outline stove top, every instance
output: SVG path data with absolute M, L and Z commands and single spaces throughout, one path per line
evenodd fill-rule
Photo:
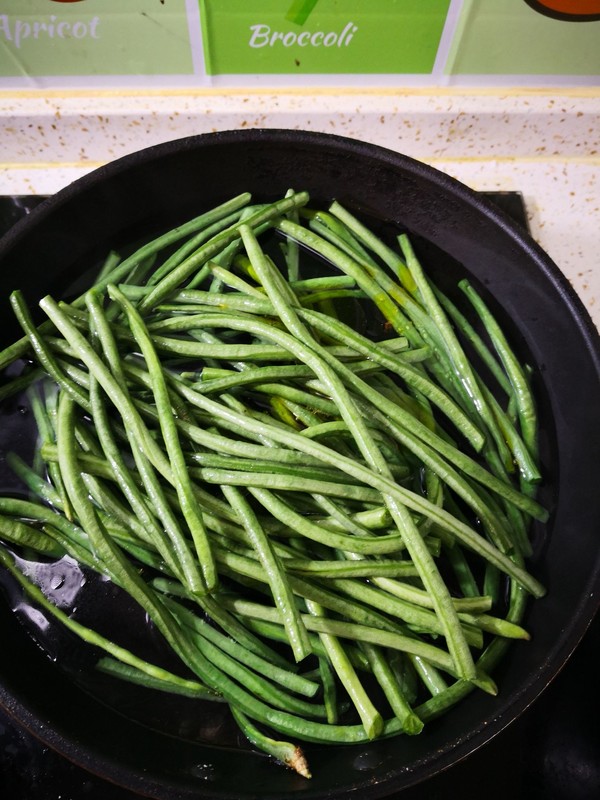
M 459 796 L 464 800 L 479 798 L 484 794 L 486 800 L 590 800 L 600 797 L 600 727 L 597 716 L 600 706 L 597 655 L 600 650 L 600 618 L 596 618 L 578 649 L 560 674 L 537 702 L 515 722 L 485 746 L 459 764 L 418 786 L 389 796 L 388 800 L 445 800 Z M 9 800 L 134 800 L 140 796 L 113 785 L 79 768 L 48 748 L 0 709 L 0 797 Z M 35 196 L 0 196 L 0 236 L 45 198 Z M 486 195 L 521 224 L 526 227 L 526 210 L 519 192 L 499 192 Z

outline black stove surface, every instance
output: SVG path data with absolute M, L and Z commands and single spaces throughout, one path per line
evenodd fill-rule
M 389 796 L 388 800 L 447 800 L 458 797 L 467 800 L 483 797 L 488 800 L 593 800 L 600 798 L 600 696 L 597 659 L 600 652 L 600 618 L 596 617 L 584 639 L 561 673 L 533 706 L 515 722 L 485 746 L 457 765 L 420 785 Z M 113 785 L 81 769 L 48 748 L 0 709 L 0 797 L 4 800 L 135 800 L 139 795 Z M 44 198 L 31 196 L 0 196 L 0 236 Z M 522 225 L 527 226 L 523 197 L 517 192 L 499 192 L 486 195 Z

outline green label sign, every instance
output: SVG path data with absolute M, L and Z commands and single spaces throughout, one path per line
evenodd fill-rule
M 559 7 L 564 10 L 568 5 L 572 12 L 587 10 L 591 12 L 596 3 L 591 0 L 576 2 L 533 3 L 526 0 L 469 0 L 463 4 L 456 33 L 446 67 L 446 73 L 468 75 L 525 75 L 596 76 L 600 74 L 600 20 L 592 20 L 593 14 L 581 16 L 579 22 L 562 19 L 567 15 L 558 13 Z M 537 8 L 554 5 L 558 18 L 542 15 Z
M 162 3 L 157 0 L 80 0 L 76 2 L 49 0 L 3 0 L 0 4 L 0 76 L 11 77 L 63 76 L 188 74 L 193 72 L 193 65 L 185 0 L 172 0 Z
M 231 74 L 402 74 L 430 74 L 433 66 L 451 0 L 302 0 L 199 0 L 206 71 L 208 75 Z

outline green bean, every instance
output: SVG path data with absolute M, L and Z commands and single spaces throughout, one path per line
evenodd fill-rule
M 103 289 L 110 283 L 117 283 L 127 276 L 131 269 L 142 261 L 175 243 L 201 228 L 208 226 L 217 219 L 245 206 L 250 202 L 251 197 L 250 193 L 242 193 L 220 205 L 159 236 L 155 239 L 147 243 L 117 265 L 114 270 L 108 272 L 96 282 L 96 289 Z
M 339 718 L 338 693 L 334 670 L 325 654 L 319 657 L 319 675 L 323 696 L 323 702 L 326 710 L 327 720 L 328 724 L 337 724 Z
M 49 349 L 45 341 L 34 324 L 22 294 L 20 291 L 14 291 L 10 297 L 11 306 L 20 324 L 27 336 L 33 351 L 43 369 L 61 386 L 68 391 L 77 403 L 88 411 L 90 406 L 88 397 L 65 374 Z
M 251 198 L 250 194 L 244 192 L 223 204 L 173 229 L 144 245 L 126 259 L 116 263 L 110 258 L 105 262 L 106 268 L 95 283 L 97 289 L 102 289 L 109 283 L 117 283 L 125 278 L 137 264 L 186 236 L 192 231 L 202 226 L 219 215 L 247 204 Z M 0 370 L 16 359 L 22 357 L 28 351 L 30 344 L 29 338 L 25 336 L 0 352 Z M 44 334 L 51 329 L 51 325 L 47 324 L 44 328 Z M 78 305 L 83 301 L 82 297 L 75 301 Z
M 371 536 L 373 528 L 387 527 L 391 521 L 389 511 L 382 505 L 379 510 L 373 509 L 353 515 L 340 508 L 340 505 L 333 500 L 319 493 L 313 494 L 313 498 L 319 507 L 329 515 L 330 519 L 321 523 L 331 527 L 339 527 L 357 536 Z
M 493 491 L 533 517 L 545 522 L 548 513 L 538 504 L 516 489 L 509 483 L 486 470 L 475 460 L 448 445 L 441 437 L 436 437 L 435 444 L 440 455 L 426 442 L 416 440 L 411 430 L 395 423 L 395 421 L 377 413 L 377 418 L 385 428 L 389 430 L 399 442 L 410 446 L 411 451 L 417 455 L 465 499 L 469 498 L 469 504 L 473 504 L 484 517 L 488 516 L 471 488 L 456 471 L 454 467 L 458 467 L 461 471 L 484 487 Z M 494 521 L 490 519 L 491 528 L 495 529 Z M 447 457 L 444 462 L 439 455 Z
M 67 543 L 73 542 L 83 550 L 89 550 L 89 544 L 87 534 L 76 524 L 69 520 L 57 510 L 53 510 L 46 506 L 35 502 L 0 496 L 0 512 L 7 515 L 22 519 L 26 519 L 38 522 L 45 531 L 58 530 L 63 537 L 63 541 Z M 92 558 L 89 562 L 99 565 L 100 560 Z M 54 493 L 56 500 L 60 501 L 58 493 Z M 100 573 L 105 574 L 105 569 L 100 568 Z M 64 549 L 68 551 L 66 545 Z
M 241 457 L 222 455 L 212 452 L 196 452 L 187 454 L 190 464 L 196 464 L 203 468 L 238 470 L 244 472 L 269 473 L 301 478 L 310 478 L 335 481 L 337 479 L 343 482 L 344 476 L 334 469 L 322 466 L 313 466 L 297 463 L 287 463 L 286 454 L 284 450 L 280 455 L 281 461 L 272 460 L 254 460 Z M 191 475 L 200 474 L 201 470 L 197 470 L 190 466 L 189 470 Z
M 97 668 L 150 689 L 225 702 L 253 746 L 308 775 L 308 766 L 291 744 L 271 737 L 346 744 L 404 733 L 413 734 L 475 688 L 493 694 L 498 690 L 489 673 L 512 640 L 529 638 L 522 621 L 526 595 L 542 596 L 545 588 L 525 569 L 530 519 L 547 520 L 548 513 L 534 498 L 539 479 L 536 413 L 528 377 L 488 309 L 465 281 L 461 283 L 486 331 L 486 343 L 467 319 L 425 274 L 405 234 L 390 246 L 335 201 L 326 212 L 307 207 L 308 194 L 290 191 L 274 203 L 252 206 L 244 194 L 161 236 L 124 259 L 111 254 L 91 290 L 71 302 L 39 301 L 48 319 L 36 327 L 19 292 L 10 300 L 26 336 L 0 353 L 0 367 L 31 352 L 34 363 L 0 389 L 0 399 L 26 388 L 39 434 L 32 467 L 12 453 L 6 459 L 34 500 L 0 497 L 0 536 L 18 554 L 71 559 L 108 579 L 142 608 L 191 677 L 184 680 L 72 623 L 71 630 L 106 651 Z M 355 306 L 370 330 L 380 326 L 381 342 L 342 321 Z M 304 262 L 316 259 L 343 274 L 305 279 Z M 48 599 L 23 577 L 23 589 L 61 622 Z M 261 243 L 267 230 L 280 237 L 268 254 Z M 465 355 L 475 349 L 484 370 L 480 375 Z M 4 567 L 19 572 L 9 553 L 0 549 Z M 45 373 L 49 378 L 40 394 L 32 383 Z M 501 593 L 510 585 L 508 610 Z
M 487 614 L 479 614 L 459 613 L 460 619 L 482 629 L 482 630 L 508 639 L 512 638 L 516 639 L 529 640 L 530 636 L 528 632 L 519 625 L 504 619 L 491 616 Z
M 468 297 L 483 323 L 501 360 L 514 391 L 517 404 L 517 408 L 525 442 L 534 457 L 537 453 L 537 417 L 533 397 L 524 372 L 511 349 L 504 334 L 481 297 L 476 292 L 467 280 L 459 281 L 459 286 Z
M 350 343 L 356 350 L 397 375 L 426 396 L 445 414 L 453 421 L 456 426 L 474 446 L 476 450 L 481 449 L 483 442 L 481 433 L 471 422 L 449 396 L 442 391 L 421 372 L 414 368 L 401 357 L 392 357 L 382 343 L 375 345 L 367 339 L 339 321 L 328 319 L 322 315 L 315 314 L 303 314 L 304 318 L 311 322 L 320 331 Z
M 90 377 L 90 394 L 93 410 L 95 428 L 103 451 L 109 464 L 108 476 L 115 478 L 144 530 L 168 562 L 177 570 L 169 550 L 163 547 L 163 539 L 158 525 L 151 510 L 133 479 L 115 439 L 98 383 Z M 179 557 L 185 575 L 189 568 L 189 560 L 187 556 L 187 546 L 182 543 L 178 527 L 169 513 L 164 511 L 164 504 L 160 501 L 158 488 L 149 468 L 138 449 L 134 447 L 134 456 L 149 496 L 154 499 L 153 507 L 158 509 L 158 513 Z M 124 386 L 124 377 L 112 336 L 95 295 L 90 292 L 86 298 L 95 326 L 114 374 Z M 197 571 L 191 570 L 191 584 L 197 585 Z
M 466 317 L 450 299 L 435 286 L 433 288 L 440 303 L 461 334 L 473 347 L 475 351 L 495 378 L 498 384 L 510 398 L 512 392 L 511 385 L 502 368 L 486 344 Z
M 125 390 L 109 371 L 97 354 L 67 318 L 49 296 L 40 303 L 58 327 L 68 335 L 71 344 L 87 364 L 95 378 L 119 410 L 127 428 L 135 438 L 140 450 L 167 478 L 170 483 L 178 485 L 171 466 L 144 424 L 140 416 L 130 401 Z M 211 561 L 207 558 L 202 566 L 207 572 L 204 586 L 196 585 L 196 591 L 202 591 L 213 583 Z M 198 541 L 204 556 L 206 552 L 200 534 Z M 190 516 L 193 520 L 193 510 Z
M 412 322 L 408 319 L 382 286 L 365 270 L 366 262 L 362 263 L 330 243 L 299 225 L 283 219 L 276 227 L 286 235 L 297 240 L 306 247 L 319 253 L 355 280 L 356 284 L 367 294 L 398 333 L 407 337 L 412 344 L 420 346 L 423 342 L 421 336 L 417 333 Z
M 394 632 L 403 632 L 404 628 L 401 623 L 388 617 L 374 609 L 355 602 L 351 598 L 347 598 L 333 592 L 321 585 L 290 575 L 288 579 L 291 587 L 297 595 L 305 600 L 311 600 L 338 614 L 361 624 Z M 266 583 L 266 577 L 260 565 L 253 559 L 237 554 L 230 548 L 216 546 L 216 552 L 222 572 L 232 577 L 242 576 L 253 579 L 254 586 L 258 589 L 261 583 Z
M 301 299 L 302 305 L 306 307 L 317 306 L 321 306 L 325 303 L 338 299 L 345 299 L 362 300 L 367 297 L 362 290 L 357 289 L 353 290 L 349 289 L 332 289 L 324 290 L 310 294 L 304 294 Z
M 335 374 L 319 357 L 320 351 L 304 325 L 299 319 L 289 301 L 291 295 L 293 305 L 295 300 L 289 288 L 283 281 L 279 273 L 270 266 L 249 227 L 241 225 L 240 233 L 252 264 L 283 323 L 297 339 L 290 342 L 288 337 L 279 340 L 297 352 L 302 361 L 312 367 L 319 378 L 330 387 L 341 414 L 351 430 L 363 455 L 378 470 L 387 473 L 387 466 L 368 434 L 367 428 L 353 409 L 353 403 Z M 447 588 L 440 576 L 436 566 L 406 510 L 393 498 L 386 499 L 393 517 L 397 522 L 422 577 L 432 595 L 450 647 L 453 652 L 460 670 L 466 676 L 473 676 L 472 659 L 449 599 Z M 310 349 L 299 345 L 309 336 Z
M 225 228 L 228 228 L 236 222 L 240 218 L 241 210 L 237 210 L 232 213 L 219 219 L 210 225 L 202 229 L 189 239 L 158 268 L 156 268 L 146 283 L 149 286 L 153 286 L 166 276 L 197 249 L 202 243 L 211 238 Z
M 231 657 L 223 650 L 214 645 L 209 639 L 197 634 L 194 629 L 188 634 L 200 653 L 211 663 L 227 674 L 228 676 L 275 709 L 281 709 L 310 718 L 318 718 L 326 716 L 324 706 L 317 703 L 312 703 L 282 690 L 281 686 L 275 686 L 265 677 L 256 673 L 239 661 Z
M 383 690 L 393 712 L 401 724 L 403 731 L 410 735 L 415 735 L 421 732 L 424 724 L 414 712 L 405 698 L 387 658 L 381 649 L 370 644 L 362 643 L 362 647 L 366 654 L 373 672 Z
M 286 351 L 276 345 L 256 344 L 215 344 L 182 340 L 172 337 L 156 335 L 152 337 L 154 345 L 158 351 L 175 355 L 194 359 L 215 358 L 226 361 L 248 360 L 255 361 L 281 361 L 290 360 Z
M 229 437 L 201 427 L 178 417 L 176 423 L 181 430 L 189 440 L 210 450 L 229 455 L 235 458 L 250 460 L 256 463 L 269 461 L 275 463 L 302 466 L 318 466 L 323 465 L 321 461 L 303 453 L 284 447 L 268 447 Z M 137 407 L 148 417 L 156 418 L 156 412 L 154 408 L 138 400 Z M 144 374 L 136 369 L 135 374 L 136 380 L 145 380 Z M 131 376 L 135 373 L 129 365 L 126 370 Z
M 418 655 L 411 656 L 411 663 L 419 677 L 423 683 L 434 697 L 447 691 L 448 685 L 446 679 L 442 676 L 437 668 L 427 660 Z M 418 711 L 421 719 L 424 719 L 420 708 Z
M 368 694 L 365 690 L 350 660 L 337 636 L 324 631 L 319 634 L 331 665 L 351 699 L 360 717 L 366 733 L 369 739 L 373 739 L 381 734 L 383 727 L 383 718 L 373 704 Z M 314 619 L 321 619 L 325 617 L 324 611 L 318 603 L 308 600 L 306 601 L 307 609 Z
M 255 297 L 261 300 L 264 299 L 264 293 L 253 285 L 244 280 L 238 275 L 211 262 L 208 262 L 213 278 L 218 278 L 228 287 L 241 293 Z M 211 291 L 215 284 L 211 284 Z
M 28 392 L 28 397 L 36 423 L 39 437 L 38 454 L 42 451 L 45 443 L 51 443 L 55 437 L 55 423 L 50 417 L 50 398 L 53 398 L 53 404 L 56 404 L 56 393 L 46 385 L 44 391 L 46 403 L 42 401 L 38 386 L 32 386 Z M 73 510 L 68 499 L 59 469 L 56 464 L 50 463 L 47 468 L 50 481 L 56 489 L 60 498 L 60 504 L 67 518 L 73 519 Z M 11 453 L 7 458 L 10 464 Z M 56 414 L 54 407 L 51 414 Z M 13 470 L 16 465 L 12 464 Z
M 479 595 L 479 590 L 470 565 L 462 548 L 451 545 L 445 548 L 445 554 L 456 578 L 460 587 L 463 597 L 475 597 Z
M 300 477 L 293 478 L 287 475 L 281 475 L 276 472 L 261 473 L 205 468 L 200 468 L 197 472 L 205 483 L 226 486 L 241 486 L 265 488 L 273 490 L 284 490 L 294 492 L 316 492 L 366 502 L 380 502 L 381 496 L 377 490 L 364 486 L 345 483 Z
M 244 647 L 228 636 L 222 633 L 197 615 L 191 612 L 184 606 L 170 599 L 166 602 L 170 608 L 174 608 L 184 623 L 199 633 L 232 657 L 271 679 L 271 680 L 292 691 L 307 697 L 314 697 L 318 691 L 320 685 L 295 672 L 291 668 L 285 669 L 265 658 Z
M 209 543 L 192 488 L 189 474 L 186 467 L 177 429 L 171 411 L 170 401 L 161 363 L 157 356 L 144 324 L 132 305 L 114 286 L 108 285 L 109 294 L 122 308 L 126 314 L 131 328 L 136 340 L 139 344 L 148 367 L 162 434 L 170 462 L 181 510 L 188 526 L 196 549 L 205 586 L 205 591 L 210 592 L 216 584 L 217 579 Z
M 180 631 L 169 614 L 119 548 L 107 533 L 87 495 L 80 473 L 74 445 L 74 404 L 69 395 L 61 395 L 58 411 L 58 431 L 59 463 L 67 492 L 74 508 L 98 556 L 109 575 L 118 585 L 124 587 L 149 615 L 157 625 L 169 643 L 189 664 L 198 666 L 197 654 L 191 647 L 189 642 L 182 637 Z
M 284 644 L 288 644 L 284 627 L 277 623 L 255 618 L 245 618 L 245 624 L 259 635 L 264 637 L 272 641 Z M 347 644 L 346 651 L 353 665 L 360 670 L 366 672 L 370 671 L 367 659 L 357 646 Z M 320 659 L 327 659 L 327 655 L 320 639 L 317 635 L 309 631 L 309 637 L 313 654 Z
M 454 459 L 464 471 L 504 494 L 508 494 L 511 500 L 535 515 L 544 515 L 542 509 L 528 498 L 522 495 L 504 482 L 496 479 L 473 460 L 445 442 L 441 437 L 434 434 L 425 427 L 415 424 L 415 420 L 398 406 L 373 390 L 364 382 L 338 362 L 335 367 L 349 384 L 358 388 L 369 401 L 377 403 L 378 408 L 389 418 L 399 421 L 407 429 L 403 434 L 404 442 L 415 448 L 419 447 L 418 452 L 422 458 L 423 446 L 415 439 L 415 434 L 424 442 L 433 447 L 450 459 Z M 204 324 L 228 325 L 236 329 L 260 331 L 261 335 L 277 341 L 298 351 L 302 350 L 307 358 L 312 358 L 295 340 L 291 341 L 286 335 L 276 331 L 271 327 L 259 322 L 228 316 L 214 318 L 206 317 L 196 319 L 196 325 Z M 442 467 L 438 463 L 438 470 L 444 469 L 447 476 L 451 474 L 449 465 Z M 183 395 L 190 397 L 189 389 Z M 484 513 L 480 507 L 477 513 Z
M 472 689 L 467 682 L 459 681 L 451 686 L 447 687 L 419 706 L 417 710 L 424 722 L 434 719 L 444 712 L 450 707 L 469 694 Z M 478 664 L 484 669 L 492 669 L 504 654 L 507 648 L 507 640 L 500 638 L 494 638 L 484 651 L 478 660 Z M 526 595 L 516 583 L 510 582 L 510 602 L 506 619 L 517 624 L 521 621 L 524 611 Z
M 420 296 L 434 323 L 440 330 L 445 348 L 468 398 L 491 432 L 499 448 L 501 455 L 505 447 L 503 439 L 498 435 L 494 419 L 485 398 L 482 394 L 470 363 L 467 359 L 454 331 L 436 297 L 407 236 L 403 233 L 399 238 L 399 242 L 405 257 L 407 266 L 412 276 Z
M 337 533 L 314 523 L 309 519 L 298 513 L 280 497 L 276 494 L 262 487 L 252 487 L 252 494 L 274 517 L 292 529 L 298 534 L 319 543 L 326 544 L 345 550 L 372 555 L 390 553 L 395 553 L 404 546 L 402 537 L 397 533 L 386 536 L 379 536 L 371 535 L 364 537 Z
M 233 706 L 232 711 L 234 718 L 242 731 L 249 741 L 257 747 L 292 769 L 303 777 L 308 778 L 312 777 L 305 757 L 302 751 L 297 745 L 287 742 L 279 741 L 267 736 L 254 725 L 237 707 Z
M 271 587 L 276 604 L 282 615 L 291 646 L 295 656 L 298 661 L 310 653 L 310 646 L 305 629 L 294 602 L 290 588 L 280 564 L 279 560 L 273 550 L 253 510 L 240 491 L 235 486 L 223 486 L 222 490 L 239 517 L 266 573 Z
M 313 231 L 329 241 L 347 254 L 371 265 L 376 267 L 376 261 L 372 258 L 368 252 L 344 225 L 340 224 L 336 218 L 330 214 L 318 212 L 309 220 L 309 227 Z
M 142 451 L 137 440 L 130 438 L 132 454 L 148 496 L 152 505 L 151 509 L 140 493 L 124 460 L 123 455 L 115 441 L 99 385 L 95 378 L 90 376 L 90 395 L 92 402 L 95 427 L 103 450 L 108 460 L 110 469 L 118 482 L 133 510 L 167 562 L 177 572 L 181 572 L 188 584 L 195 589 L 200 589 L 202 585 L 200 576 L 178 525 L 164 500 L 162 491 L 148 460 Z M 87 292 L 85 299 L 93 325 L 93 330 L 98 338 L 113 375 L 118 380 L 126 399 L 130 401 L 126 387 L 127 383 L 111 329 L 103 312 L 96 291 Z M 167 542 L 164 541 L 153 514 L 154 510 L 167 535 Z M 167 546 L 168 541 L 172 545 L 174 555 Z
M 453 660 L 446 651 L 418 639 L 390 631 L 384 631 L 364 625 L 326 618 L 304 615 L 304 623 L 309 631 L 323 632 L 355 641 L 363 641 L 384 647 L 388 647 L 416 655 L 420 655 L 451 675 L 456 675 L 455 666 Z M 281 623 L 281 619 L 278 611 L 249 601 L 245 601 L 235 598 L 224 597 L 223 601 L 226 607 L 234 610 L 238 613 L 262 620 Z M 480 681 L 478 676 L 475 681 Z
M 229 636 L 251 652 L 285 669 L 289 668 L 287 661 L 276 651 L 268 646 L 259 638 L 253 635 L 246 625 L 241 624 L 236 618 L 223 609 L 222 605 L 208 595 L 204 596 L 194 595 L 181 584 L 165 578 L 153 578 L 152 585 L 155 589 L 163 594 L 176 596 L 191 600 L 196 604 Z
M 104 656 L 96 664 L 96 669 L 106 674 L 117 677 L 122 680 L 141 685 L 147 688 L 184 696 L 195 699 L 206 699 L 216 702 L 225 702 L 222 697 L 206 690 L 199 682 L 181 678 L 166 671 L 156 668 L 156 674 L 152 675 L 132 665 L 127 664 L 112 657 Z
M 414 630 L 439 634 L 444 632 L 443 626 L 436 615 L 427 609 L 371 586 L 341 578 L 334 578 L 328 582 L 335 589 L 339 590 L 352 598 L 376 608 L 397 619 L 401 619 Z M 469 646 L 481 647 L 482 637 L 475 632 L 466 630 L 466 626 L 462 628 L 462 633 Z
M 405 700 L 411 707 L 417 700 L 422 691 L 417 679 L 416 671 L 412 664 L 414 657 L 410 658 L 405 654 L 395 651 L 388 651 L 385 652 L 387 662 L 393 674 L 398 686 Z
M 0 559 L 4 566 L 34 600 L 42 608 L 60 621 L 63 625 L 85 641 L 105 651 L 118 661 L 131 666 L 153 678 L 170 683 L 179 683 L 180 679 L 162 668 L 153 665 L 137 657 L 126 649 L 114 643 L 78 622 L 72 617 L 48 601 L 42 591 L 24 575 L 16 566 L 10 555 L 0 545 Z M 200 683 L 195 682 L 194 686 L 198 696 L 208 699 L 214 699 L 216 694 Z
M 146 312 L 163 300 L 183 283 L 201 266 L 218 252 L 225 245 L 229 244 L 239 236 L 239 225 L 235 225 L 230 228 L 217 234 L 197 251 L 186 259 L 154 286 L 153 290 L 141 300 L 139 307 L 141 313 Z M 244 224 L 255 226 L 275 218 L 284 213 L 307 202 L 309 196 L 305 193 L 299 193 L 272 204 L 255 212 Z
M 460 537 L 471 548 L 485 557 L 490 559 L 506 573 L 515 577 L 535 596 L 542 597 L 545 591 L 542 585 L 470 528 L 420 497 L 409 492 L 393 482 L 355 461 L 340 455 L 319 444 L 291 431 L 281 431 L 271 425 L 267 431 L 262 421 L 254 420 L 205 397 L 200 396 L 181 385 L 180 392 L 193 404 L 212 413 L 218 418 L 232 421 L 240 425 L 248 433 L 254 431 L 260 434 L 267 433 L 274 440 L 303 452 L 320 457 L 324 462 L 337 466 L 349 475 L 365 482 L 375 488 L 380 487 L 383 492 L 388 492 L 416 511 L 421 511 L 430 516 L 443 528 Z
M 331 578 L 354 578 L 361 577 L 372 578 L 381 576 L 390 577 L 413 577 L 418 574 L 417 569 L 411 561 L 393 561 L 387 560 L 383 561 L 365 560 L 358 562 L 328 561 L 324 559 L 317 560 L 289 558 L 286 562 L 285 566 L 287 570 L 303 575 Z
M 31 548 L 45 555 L 56 556 L 60 557 L 63 553 L 62 548 L 58 547 L 55 542 L 42 533 L 37 529 L 18 520 L 0 514 L 0 534 L 4 540 L 21 546 L 27 548 Z
M 252 386 L 252 391 L 259 393 L 277 397 L 295 404 L 306 406 L 314 411 L 329 415 L 334 415 L 338 412 L 335 403 L 323 397 L 312 394 L 308 391 L 291 386 L 287 386 L 279 383 L 259 383 Z
M 0 402 L 19 394 L 24 390 L 27 389 L 44 375 L 44 371 L 40 368 L 35 368 L 26 370 L 22 374 L 7 381 L 0 387 Z
M 342 221 L 358 240 L 378 255 L 406 287 L 409 292 L 414 293 L 416 289 L 416 285 L 412 276 L 406 265 L 396 252 L 379 239 L 362 223 L 338 202 L 334 201 L 329 208 L 330 213 Z

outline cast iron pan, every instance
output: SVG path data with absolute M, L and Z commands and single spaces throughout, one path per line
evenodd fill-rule
M 548 525 L 534 529 L 535 555 L 530 569 L 548 586 L 548 597 L 530 606 L 525 623 L 534 639 L 514 646 L 496 674 L 501 691 L 496 699 L 477 692 L 417 737 L 402 737 L 361 746 L 308 749 L 314 778 L 308 782 L 243 748 L 227 746 L 227 737 L 217 745 L 194 741 L 194 731 L 205 731 L 212 721 L 204 706 L 197 709 L 195 723 L 161 725 L 134 695 L 118 696 L 84 682 L 85 658 L 63 671 L 33 640 L 10 607 L 16 600 L 9 590 L 0 600 L 0 702 L 23 724 L 53 748 L 89 770 L 130 789 L 155 798 L 301 798 L 381 797 L 429 778 L 482 746 L 524 711 L 555 676 L 578 643 L 595 613 L 600 595 L 600 438 L 597 434 L 600 388 L 598 336 L 581 304 L 557 268 L 527 234 L 469 189 L 421 163 L 369 144 L 318 133 L 260 130 L 227 132 L 188 138 L 152 147 L 99 169 L 47 200 L 0 242 L 0 342 L 3 346 L 19 335 L 7 299 L 10 291 L 20 286 L 32 303 L 49 291 L 56 295 L 85 282 L 87 268 L 108 252 L 171 226 L 242 191 L 251 190 L 258 200 L 281 196 L 289 187 L 308 190 L 316 201 L 336 198 L 386 233 L 389 225 L 409 231 L 423 259 L 445 285 L 465 273 L 481 287 L 507 329 L 520 355 L 533 366 L 542 423 L 542 453 L 545 481 L 541 498 L 553 512 Z M 1 448 L 16 447 L 26 440 L 27 424 L 17 410 L 2 421 Z M 125 619 L 122 599 L 102 595 L 114 619 Z M 58 637 L 45 642 L 56 657 L 70 647 Z M 1 488 L 6 489 L 10 478 L 0 472 Z M 93 610 L 93 598 L 81 598 Z

